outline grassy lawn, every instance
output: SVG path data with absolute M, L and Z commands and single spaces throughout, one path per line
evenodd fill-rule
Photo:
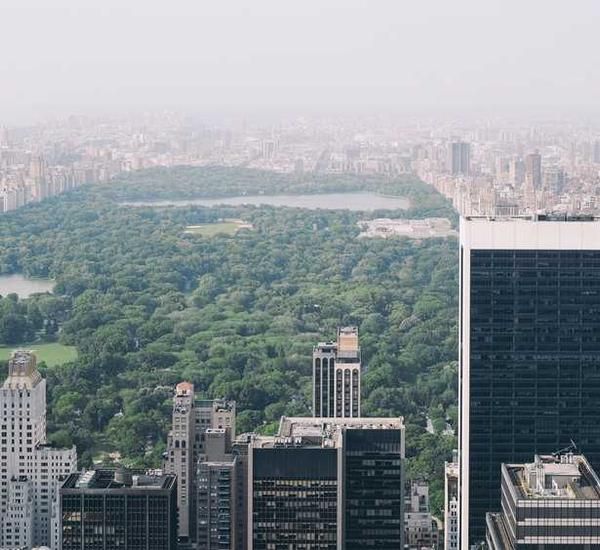
M 0 360 L 7 360 L 13 350 L 18 349 L 16 348 L 31 350 L 35 353 L 39 362 L 43 361 L 49 366 L 55 366 L 73 360 L 77 358 L 77 353 L 75 348 L 70 346 L 66 346 L 56 343 L 43 343 L 38 342 L 9 347 L 0 346 Z
M 215 223 L 211 223 L 189 226 L 186 228 L 185 233 L 207 237 L 211 237 L 220 234 L 235 235 L 239 228 L 239 224 L 232 222 L 219 222 Z

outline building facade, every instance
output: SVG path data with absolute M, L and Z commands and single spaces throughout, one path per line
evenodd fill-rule
M 230 443 L 235 436 L 235 403 L 223 400 L 201 400 L 195 395 L 193 383 L 183 382 L 176 386 L 173 403 L 172 428 L 168 436 L 167 447 L 164 457 L 163 466 L 164 472 L 177 475 L 177 493 L 179 517 L 179 536 L 183 541 L 194 540 L 196 531 L 195 519 L 196 491 L 195 481 L 198 461 L 204 452 L 205 433 L 209 429 L 225 429 Z
M 430 510 L 429 497 L 429 486 L 424 480 L 414 480 L 406 483 L 406 494 L 404 511 L 405 533 L 405 549 L 410 550 L 437 550 L 438 546 L 438 529 L 437 522 L 433 517 Z
M 265 550 L 273 548 L 306 548 L 328 550 L 347 548 L 366 548 L 397 549 L 403 547 L 404 530 L 403 517 L 404 493 L 403 484 L 404 426 L 401 418 L 376 418 L 324 419 L 283 417 L 277 437 L 255 436 L 248 447 L 248 549 Z
M 525 158 L 525 181 L 536 190 L 541 188 L 542 184 L 542 172 L 541 163 L 542 159 L 540 153 L 538 151 L 528 154 Z
M 471 161 L 470 160 L 471 155 L 470 144 L 465 142 L 457 141 L 455 142 L 451 142 L 449 146 L 449 157 L 448 161 L 449 165 L 448 167 L 451 174 L 456 175 L 469 176 L 471 171 L 470 166 Z
M 548 216 L 539 216 L 534 219 L 516 218 L 485 219 L 481 218 L 461 219 L 460 274 L 461 283 L 459 372 L 460 458 L 460 523 L 461 549 L 485 538 L 485 513 L 500 507 L 500 469 L 502 463 L 525 462 L 533 453 L 548 454 L 566 447 L 574 440 L 595 468 L 600 462 L 600 424 L 597 404 L 600 400 L 600 340 L 597 335 L 600 318 L 600 221 L 592 218 L 567 218 L 559 220 Z
M 445 462 L 444 507 L 444 550 L 458 550 L 459 534 L 459 529 L 458 514 L 459 510 L 458 495 L 458 479 L 459 465 L 457 461 Z
M 129 550 L 177 550 L 177 505 L 175 476 L 170 474 L 164 475 L 150 472 L 134 474 L 117 470 L 96 470 L 69 475 L 60 489 L 61 514 L 60 523 L 62 550 L 102 550 L 122 548 Z
M 46 434 L 46 383 L 37 369 L 35 355 L 27 351 L 15 351 L 9 360 L 8 375 L 0 390 L 0 548 L 18 548 L 36 546 L 50 546 L 56 543 L 58 508 L 58 491 L 60 481 L 76 469 L 77 458 L 75 448 L 59 449 L 47 445 Z
M 486 540 L 489 550 L 531 550 L 560 548 L 576 550 L 600 548 L 600 481 L 585 457 L 581 455 L 566 454 L 550 456 L 536 456 L 532 464 L 503 464 L 501 480 L 501 512 L 486 514 Z
M 337 342 L 321 342 L 313 350 L 313 416 L 318 417 L 328 417 L 339 418 L 360 417 L 360 399 L 361 355 L 358 337 L 358 329 L 354 327 L 343 327 L 338 329 Z
M 196 543 L 197 550 L 234 550 L 237 546 L 237 537 L 242 535 L 237 530 L 238 499 L 237 494 L 238 457 L 232 451 L 229 435 L 225 429 L 208 429 L 205 434 L 205 449 L 197 465 L 196 486 L 196 524 L 197 528 Z

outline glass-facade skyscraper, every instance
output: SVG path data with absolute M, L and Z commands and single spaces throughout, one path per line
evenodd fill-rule
M 575 443 L 597 469 L 600 465 L 600 267 L 600 221 L 589 218 L 558 219 L 540 215 L 534 219 L 461 219 L 460 255 L 461 269 L 460 352 L 460 528 L 462 548 L 485 538 L 485 513 L 500 510 L 500 484 L 501 464 L 525 462 L 534 454 L 551 454 Z

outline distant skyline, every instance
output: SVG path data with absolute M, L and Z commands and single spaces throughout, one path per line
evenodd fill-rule
M 17 124 L 76 113 L 92 114 L 164 109 L 221 115 L 292 113 L 440 113 L 581 114 L 598 115 L 600 38 L 595 28 L 600 16 L 600 3 L 593 0 L 527 0 L 472 0 L 405 2 L 394 0 L 267 0 L 206 2 L 194 0 L 52 0 L 3 0 L 0 6 L 0 52 L 0 123 Z

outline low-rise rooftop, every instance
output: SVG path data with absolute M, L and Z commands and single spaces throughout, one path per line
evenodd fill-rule
M 79 473 L 71 474 L 62 485 L 62 489 L 103 490 L 168 489 L 175 483 L 176 476 L 172 474 L 162 474 L 162 472 L 152 471 L 148 471 L 115 469 L 100 469 L 96 470 L 89 470 Z
M 533 463 L 516 465 L 505 465 L 506 469 L 515 489 L 521 499 L 580 499 L 585 500 L 600 499 L 600 481 L 583 455 L 568 454 L 560 455 L 536 456 Z
M 403 417 L 385 418 L 372 417 L 348 418 L 289 417 L 282 417 L 280 423 L 278 434 L 274 436 L 257 436 L 253 438 L 253 442 L 256 447 L 337 447 L 341 444 L 342 430 L 383 430 L 404 429 Z

